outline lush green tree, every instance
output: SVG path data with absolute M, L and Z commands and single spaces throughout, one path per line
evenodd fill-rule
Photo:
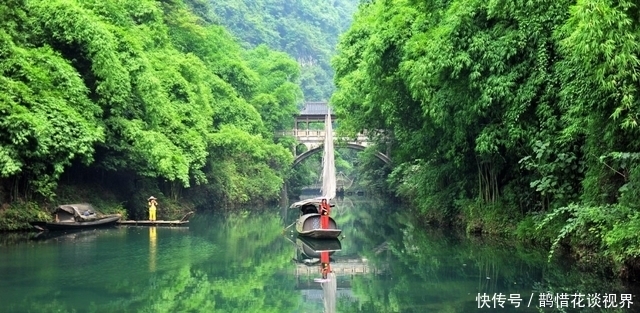
M 208 201 L 218 202 L 226 208 L 231 208 L 253 202 L 266 202 L 279 193 L 283 183 L 283 176 L 279 173 L 284 173 L 287 166 L 292 163 L 292 153 L 280 145 L 276 145 L 258 135 L 251 135 L 234 126 L 225 126 L 219 132 L 212 136 L 212 154 L 208 165 L 205 170 L 210 184 L 204 186 L 209 196 Z
M 29 44 L 24 33 L 31 25 L 22 1 L 0 4 L 0 47 L 0 134 L 0 178 L 10 184 L 11 199 L 30 198 L 30 194 L 34 191 L 48 197 L 52 195 L 60 176 L 73 160 L 79 159 L 88 164 L 93 160 L 94 145 L 105 140 L 103 127 L 99 124 L 99 118 L 102 112 L 100 106 L 90 100 L 89 91 L 71 63 L 49 45 L 35 46 Z
M 255 92 L 250 101 L 253 106 L 258 110 L 269 132 L 273 133 L 277 130 L 290 129 L 293 127 L 294 117 L 297 112 L 297 105 L 302 99 L 302 94 L 300 89 L 297 84 L 300 70 L 298 64 L 285 53 L 272 51 L 265 45 L 261 45 L 247 52 L 247 57 L 250 67 L 256 71 L 260 76 L 260 81 L 257 86 Z
M 69 59 L 73 59 L 75 68 L 86 82 L 95 102 L 102 107 L 104 124 L 107 132 L 104 147 L 104 154 L 100 155 L 100 164 L 111 170 L 133 170 L 143 176 L 160 177 L 189 186 L 190 172 L 203 166 L 206 155 L 206 130 L 211 124 L 211 97 L 201 82 L 207 79 L 208 74 L 202 62 L 191 56 L 180 53 L 170 46 L 158 44 L 154 38 L 166 38 L 167 32 L 163 22 L 163 12 L 152 3 L 112 3 L 94 2 L 72 3 L 49 1 L 33 3 L 31 9 L 38 26 L 39 40 L 48 41 Z M 149 38 L 146 42 L 137 39 L 142 37 Z M 138 20 L 137 14 L 143 15 L 142 21 Z M 142 22 L 141 28 L 133 26 Z
M 553 212 L 544 222 L 545 227 L 561 227 L 556 243 L 574 234 L 574 247 L 589 250 L 606 247 L 619 256 L 638 257 L 636 236 L 621 229 L 636 229 L 635 215 L 630 220 L 603 217 L 623 216 L 640 205 L 639 198 L 629 191 L 637 184 L 639 154 L 637 125 L 639 46 L 638 7 L 630 1 L 548 1 L 528 2 L 501 0 L 493 1 L 458 0 L 450 1 L 422 0 L 367 1 L 360 6 L 352 26 L 341 39 L 334 61 L 337 91 L 331 99 L 345 132 L 352 134 L 367 130 L 379 143 L 390 144 L 395 167 L 388 183 L 399 195 L 410 199 L 433 219 L 462 216 L 473 230 L 498 231 L 523 218 L 531 222 L 536 212 Z M 569 219 L 563 227 L 548 221 Z M 633 248 L 621 249 L 629 243 Z
M 34 191 L 47 197 L 53 197 L 59 179 L 72 164 L 76 177 L 68 173 L 69 182 L 78 182 L 98 172 L 102 182 L 117 182 L 123 201 L 145 190 L 161 192 L 168 201 L 176 202 L 190 186 L 211 183 L 203 189 L 222 187 L 221 181 L 245 181 L 215 194 L 222 198 L 251 203 L 276 199 L 292 154 L 273 141 L 273 130 L 291 121 L 301 90 L 295 85 L 300 71 L 295 61 L 284 54 L 262 47 L 246 53 L 224 27 L 212 24 L 211 5 L 202 1 L 37 1 L 14 1 L 0 5 L 1 22 L 0 79 L 3 83 L 0 101 L 2 184 L 8 188 L 12 201 L 29 195 Z M 234 163 L 241 159 L 248 163 L 237 171 L 217 171 L 213 182 L 209 182 L 212 169 L 240 165 Z M 256 174 L 258 179 L 252 180 L 246 176 Z M 238 136 L 229 142 L 227 136 Z M 253 158 L 242 159 L 247 154 Z
M 301 67 L 301 79 L 300 84 L 306 101 L 320 101 L 329 99 L 334 88 L 331 79 L 333 75 L 330 63 L 330 58 L 333 54 L 339 36 L 349 25 L 351 21 L 351 16 L 358 4 L 358 0 L 340 0 L 318 3 L 308 0 L 289 2 L 278 0 L 262 0 L 258 1 L 234 0 L 211 0 L 218 22 L 226 26 L 249 47 L 255 47 L 264 44 L 273 49 L 283 51 L 287 53 L 297 60 Z

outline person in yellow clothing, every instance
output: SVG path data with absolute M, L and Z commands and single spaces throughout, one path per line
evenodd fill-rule
M 149 220 L 151 221 L 155 221 L 156 219 L 156 212 L 157 208 L 156 207 L 158 204 L 155 197 L 154 196 L 150 196 L 148 200 L 149 212 Z

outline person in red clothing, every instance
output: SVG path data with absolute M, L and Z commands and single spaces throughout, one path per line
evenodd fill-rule
M 327 199 L 322 199 L 320 206 L 320 210 L 321 218 L 320 216 L 321 222 L 321 229 L 328 229 L 329 227 L 329 218 L 331 207 Z

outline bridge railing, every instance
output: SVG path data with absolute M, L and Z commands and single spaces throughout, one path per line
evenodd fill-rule
M 290 130 L 276 131 L 276 135 L 281 136 L 308 137 L 324 137 L 326 131 L 322 130 L 301 130 L 293 129 L 295 130 Z
M 305 130 L 295 129 L 293 130 L 276 131 L 276 135 L 281 137 L 286 136 L 291 136 L 296 138 L 300 141 L 305 142 L 323 142 L 325 135 L 325 130 Z M 344 138 L 349 142 L 368 142 L 368 137 L 363 134 L 358 134 L 357 138 L 354 141 L 353 138 Z M 334 138 L 339 138 L 334 135 Z

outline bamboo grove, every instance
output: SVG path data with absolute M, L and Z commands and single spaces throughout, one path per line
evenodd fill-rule
M 274 138 L 274 130 L 290 127 L 303 95 L 297 83 L 300 71 L 298 63 L 285 53 L 272 50 L 263 45 L 244 50 L 225 28 L 212 22 L 215 18 L 207 2 L 195 0 L 127 0 L 123 1 L 25 0 L 11 0 L 0 3 L 0 192 L 2 203 L 42 199 L 54 203 L 60 200 L 60 185 L 78 185 L 80 189 L 98 186 L 101 196 L 117 192 L 116 202 L 129 201 L 128 207 L 144 209 L 143 200 L 151 194 L 164 195 L 165 207 L 172 201 L 188 198 L 193 206 L 204 203 L 211 207 L 222 207 L 264 202 L 277 198 L 292 161 L 289 144 L 278 144 Z
M 418 212 L 434 221 L 463 224 L 469 231 L 510 232 L 523 239 L 553 244 L 552 252 L 568 245 L 582 259 L 614 261 L 623 276 L 636 267 L 640 251 L 640 218 L 638 188 L 640 181 L 640 129 L 638 125 L 640 86 L 640 9 L 635 1 L 624 0 L 375 0 L 362 2 L 351 27 L 341 38 L 333 65 L 336 72 L 336 89 L 332 101 L 344 132 L 352 134 L 364 130 L 378 135 L 379 144 L 390 144 L 395 165 L 387 184 L 401 197 L 411 199 Z

